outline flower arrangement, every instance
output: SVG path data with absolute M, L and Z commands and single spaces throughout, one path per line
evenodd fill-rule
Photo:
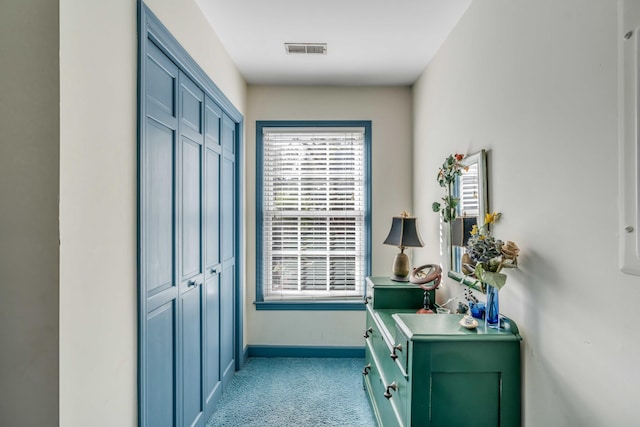
M 505 285 L 507 276 L 500 271 L 504 268 L 513 268 L 517 267 L 517 260 L 519 253 L 519 248 L 515 243 L 510 241 L 504 242 L 495 238 L 489 229 L 490 225 L 494 224 L 501 217 L 501 213 L 486 213 L 484 224 L 479 227 L 474 225 L 471 231 L 471 236 L 468 241 L 467 249 L 468 259 L 473 263 L 467 263 L 463 266 L 469 270 L 473 270 L 476 278 L 482 282 L 500 289 Z
M 457 177 L 461 175 L 463 171 L 468 170 L 468 167 L 461 164 L 461 160 L 464 158 L 464 154 L 455 153 L 448 156 L 440 169 L 438 173 L 437 180 L 440 186 L 446 188 L 446 195 L 442 198 L 444 205 L 438 202 L 434 202 L 431 209 L 435 212 L 442 212 L 444 222 L 450 222 L 454 220 L 456 216 L 456 208 L 459 202 L 458 198 L 453 197 L 452 192 L 452 185 L 455 181 Z

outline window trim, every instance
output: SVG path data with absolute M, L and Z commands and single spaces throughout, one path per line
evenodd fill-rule
M 372 125 L 371 121 L 357 120 L 340 120 L 336 121 L 312 120 L 295 120 L 273 121 L 256 121 L 256 299 L 254 303 L 257 310 L 333 310 L 338 311 L 365 310 L 364 304 L 358 300 L 311 300 L 265 301 L 263 289 L 263 237 L 262 232 L 264 220 L 262 207 L 263 197 L 264 164 L 263 141 L 263 128 L 349 128 L 360 127 L 365 129 L 364 145 L 365 167 L 365 215 L 364 219 L 365 231 L 365 240 L 364 244 L 365 254 L 364 277 L 370 276 L 371 272 L 371 153 L 371 133 Z M 367 290 L 364 282 L 363 289 Z

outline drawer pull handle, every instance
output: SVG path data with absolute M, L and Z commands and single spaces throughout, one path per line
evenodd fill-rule
M 362 372 L 362 374 L 366 376 L 367 374 L 368 376 L 368 374 L 371 369 L 371 364 L 369 364 L 371 363 L 367 364 L 364 368 Z
M 372 327 L 370 327 L 366 329 L 364 335 L 362 336 L 366 339 L 369 338 L 373 331 Z
M 402 345 L 400 344 L 398 344 L 392 348 L 394 349 L 390 355 L 391 359 L 395 360 L 398 358 L 398 354 L 397 356 L 396 351 L 402 351 Z
M 198 282 L 195 280 L 190 280 L 189 282 L 188 280 L 187 286 L 190 287 L 194 287 L 198 285 Z
M 364 299 L 363 303 L 366 305 L 370 302 L 368 301 L 371 301 L 372 297 L 370 296 L 366 296 Z
M 392 395 L 390 391 L 391 390 L 397 391 L 398 387 L 396 382 L 394 380 L 394 382 L 386 387 L 386 392 L 385 390 L 384 396 L 385 398 L 389 399 L 393 396 Z

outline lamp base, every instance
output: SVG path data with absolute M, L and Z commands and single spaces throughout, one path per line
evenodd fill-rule
M 402 252 L 396 255 L 393 262 L 391 280 L 401 282 L 409 282 L 409 259 L 407 255 Z

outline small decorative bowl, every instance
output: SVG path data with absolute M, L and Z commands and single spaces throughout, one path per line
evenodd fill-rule
M 478 325 L 478 323 L 476 319 L 469 315 L 465 315 L 459 322 L 460 325 L 468 329 L 475 329 Z

